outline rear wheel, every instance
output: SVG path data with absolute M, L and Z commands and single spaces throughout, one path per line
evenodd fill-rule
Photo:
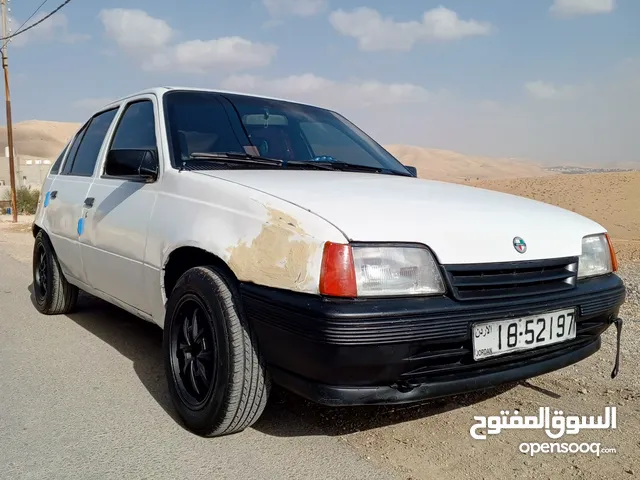
M 48 237 L 44 232 L 40 231 L 37 235 L 34 243 L 33 258 L 33 287 L 36 307 L 42 314 L 53 315 L 70 313 L 76 307 L 78 292 L 78 288 L 67 282 L 60 267 L 57 257 Z
M 257 421 L 265 407 L 269 392 L 269 381 L 254 338 L 241 310 L 238 295 L 234 285 L 219 269 L 209 266 L 191 268 L 179 279 L 168 300 L 164 332 L 165 371 L 173 403 L 188 429 L 200 435 L 213 437 L 240 432 Z

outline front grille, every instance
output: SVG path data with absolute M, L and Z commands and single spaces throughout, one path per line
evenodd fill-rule
M 439 377 L 453 374 L 462 375 L 476 371 L 522 361 L 532 360 L 556 352 L 567 351 L 575 349 L 595 341 L 608 328 L 609 324 L 607 317 L 588 321 L 578 321 L 576 338 L 563 342 L 529 350 L 513 352 L 508 354 L 478 361 L 473 360 L 473 353 L 472 341 L 468 340 L 460 344 L 453 344 L 445 345 L 440 348 L 430 348 L 415 354 L 411 357 L 406 359 L 411 368 L 400 374 L 400 380 L 411 383 L 418 382 L 427 379 L 432 381 Z
M 559 354 L 574 350 L 596 341 L 608 326 L 606 322 L 586 323 L 577 329 L 578 331 L 576 338 L 564 342 L 528 350 L 516 352 L 479 361 L 474 361 L 471 347 L 466 345 L 455 350 L 453 349 L 441 352 L 430 352 L 419 355 L 418 361 L 413 362 L 414 358 L 409 359 L 413 368 L 400 374 L 399 381 L 414 384 L 424 381 L 435 381 L 443 377 L 454 375 L 458 377 L 493 368 L 505 367 L 518 362 L 533 362 L 542 357 L 555 353 Z
M 570 257 L 556 259 L 468 265 L 448 265 L 444 266 L 445 273 L 455 299 L 463 301 L 493 299 L 529 296 L 553 293 L 573 289 L 576 285 L 578 265 L 578 257 Z

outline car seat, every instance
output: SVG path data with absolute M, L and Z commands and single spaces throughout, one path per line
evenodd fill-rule
M 290 160 L 294 158 L 294 154 L 288 134 L 286 130 L 280 127 L 273 126 L 271 127 L 262 127 L 254 128 L 249 131 L 252 143 L 258 148 L 260 155 L 268 157 L 286 160 Z

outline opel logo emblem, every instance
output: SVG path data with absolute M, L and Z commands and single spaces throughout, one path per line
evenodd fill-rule
M 526 252 L 527 248 L 527 246 L 524 240 L 520 237 L 515 237 L 513 240 L 513 245 L 516 251 L 522 254 Z

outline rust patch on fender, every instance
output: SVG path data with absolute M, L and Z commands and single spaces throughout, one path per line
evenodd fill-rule
M 296 219 L 281 211 L 267 207 L 268 218 L 259 235 L 249 243 L 243 241 L 236 246 L 226 249 L 230 256 L 229 265 L 240 281 L 250 281 L 257 284 L 279 288 L 302 291 L 311 278 L 309 267 L 309 261 L 320 246 L 299 225 Z

